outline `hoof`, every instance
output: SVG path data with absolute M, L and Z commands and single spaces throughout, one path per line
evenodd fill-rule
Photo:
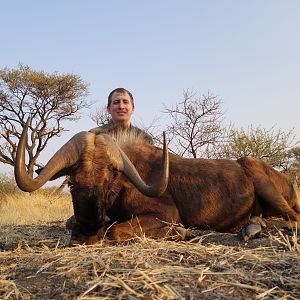
M 187 230 L 185 238 L 187 240 L 191 240 L 202 235 L 203 235 L 203 230 Z
M 179 226 L 176 226 L 175 229 L 178 236 L 177 235 L 177 239 L 182 240 L 186 240 L 188 235 L 188 233 L 187 229 L 184 228 Z
M 256 224 L 250 223 L 250 224 L 243 228 L 242 232 L 243 240 L 247 242 L 250 239 L 257 237 L 259 235 L 260 235 L 262 228 L 261 224 Z

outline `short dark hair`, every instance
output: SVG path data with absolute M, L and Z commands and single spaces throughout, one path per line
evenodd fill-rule
M 117 88 L 113 90 L 112 90 L 108 96 L 108 100 L 107 107 L 110 107 L 112 100 L 112 96 L 116 91 L 116 93 L 120 93 L 122 94 L 126 93 L 130 96 L 130 100 L 131 100 L 133 107 L 134 105 L 134 100 L 133 96 L 131 92 L 124 88 Z

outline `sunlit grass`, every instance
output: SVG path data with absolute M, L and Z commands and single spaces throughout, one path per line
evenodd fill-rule
M 64 221 L 73 214 L 72 202 L 69 194 L 39 193 L 13 193 L 8 195 L 2 196 L 0 207 L 0 225 L 13 225 L 38 224 L 59 221 Z

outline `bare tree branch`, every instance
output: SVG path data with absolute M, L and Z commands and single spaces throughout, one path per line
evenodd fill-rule
M 106 106 L 102 106 L 101 108 L 97 108 L 95 112 L 90 115 L 90 118 L 99 126 L 105 125 L 111 121 L 111 117 L 107 110 Z
M 213 146 L 224 138 L 225 129 L 222 125 L 223 117 L 223 113 L 221 110 L 221 102 L 218 97 L 213 95 L 209 92 L 201 97 L 197 97 L 196 93 L 190 90 L 185 90 L 183 96 L 183 101 L 176 104 L 174 108 L 165 107 L 164 113 L 168 114 L 170 118 L 170 124 L 167 128 L 168 136 L 171 136 L 170 148 L 173 152 L 183 156 L 192 157 L 196 158 L 197 157 L 206 155 L 205 147 Z
M 5 68 L 0 70 L 0 127 L 1 131 L 0 140 L 0 162 L 12 165 L 14 165 L 17 144 L 26 120 L 30 116 L 32 120 L 30 125 L 29 140 L 26 147 L 28 160 L 27 168 L 32 174 L 34 166 L 40 166 L 37 160 L 51 138 L 58 136 L 67 129 L 61 126 L 63 122 L 76 120 L 80 117 L 79 112 L 82 108 L 89 107 L 86 98 L 88 93 L 87 84 L 82 81 L 78 76 L 71 74 L 60 75 L 56 73 L 52 74 L 48 74 L 42 71 L 33 71 L 28 66 L 20 64 L 17 69 L 9 69 Z

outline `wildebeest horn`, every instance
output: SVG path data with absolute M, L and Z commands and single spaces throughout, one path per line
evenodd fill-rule
M 124 152 L 119 147 L 119 149 L 123 162 L 124 169 L 123 170 L 124 173 L 131 181 L 141 193 L 147 196 L 152 197 L 157 197 L 163 194 L 167 188 L 169 176 L 169 157 L 167 144 L 165 132 L 163 132 L 163 146 L 162 169 L 159 177 L 153 185 L 149 186 L 144 183 L 136 169 L 133 165 L 130 160 Z
M 30 121 L 29 118 L 24 128 L 18 145 L 15 162 L 15 167 L 14 169 L 16 182 L 20 189 L 27 192 L 31 192 L 38 189 L 61 171 L 66 169 L 76 164 L 85 150 L 86 146 L 87 136 L 93 134 L 86 132 L 81 132 L 75 135 L 65 144 L 58 150 L 41 171 L 37 177 L 33 179 L 26 170 L 25 161 L 25 146 L 27 142 L 27 133 Z M 165 134 L 164 132 L 163 168 L 157 182 L 150 186 L 146 185 L 139 175 L 136 169 L 123 151 L 115 144 L 118 148 L 121 160 L 122 168 L 119 169 L 125 174 L 141 193 L 150 197 L 155 197 L 161 195 L 167 187 L 169 175 L 169 162 L 168 149 Z
M 79 133 L 72 137 L 68 143 L 58 150 L 45 166 L 37 177 L 33 179 L 26 170 L 25 163 L 25 146 L 27 142 L 27 133 L 30 121 L 31 121 L 29 117 L 23 130 L 18 146 L 15 160 L 15 164 L 14 168 L 15 178 L 16 182 L 20 189 L 26 192 L 32 192 L 38 189 L 43 185 L 50 179 L 60 171 L 67 168 L 72 166 L 78 161 L 81 151 L 84 147 L 84 143 L 85 141 L 84 136 L 84 132 Z

